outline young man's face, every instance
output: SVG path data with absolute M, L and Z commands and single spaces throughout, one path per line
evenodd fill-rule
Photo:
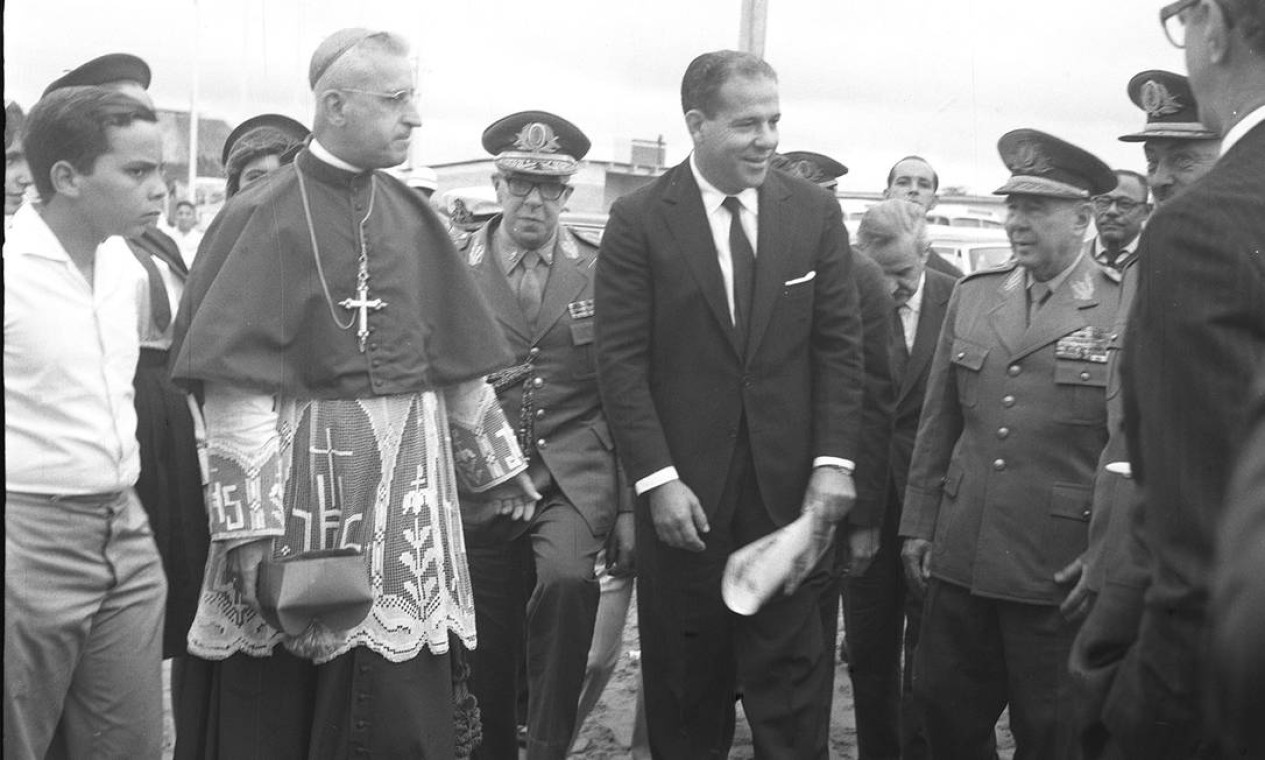
M 715 114 L 710 117 L 698 110 L 691 110 L 685 116 L 694 144 L 695 158 L 702 175 L 723 193 L 732 195 L 748 188 L 759 187 L 764 181 L 779 138 L 780 106 L 777 81 L 765 76 L 747 77 L 733 76 L 721 86 Z
M 5 193 L 5 215 L 13 215 L 23 202 L 27 189 L 31 185 L 33 180 L 28 163 L 23 151 L 20 139 L 16 139 L 6 152 Z
M 892 170 L 891 182 L 884 193 L 884 197 L 890 199 L 901 199 L 913 202 L 928 210 L 935 206 L 937 189 L 935 173 L 931 166 L 920 160 L 907 159 L 898 163 Z
M 127 126 L 107 128 L 110 150 L 97 158 L 91 173 L 78 178 L 78 202 L 85 220 L 102 239 L 112 235 L 136 235 L 160 217 L 166 195 L 166 186 L 161 172 L 162 160 L 162 142 L 158 124 L 137 119 Z

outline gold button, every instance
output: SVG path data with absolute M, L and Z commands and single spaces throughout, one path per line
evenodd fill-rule
M 1010 433 L 1010 429 L 1006 427 L 1002 427 L 997 430 L 996 434 L 999 439 L 1004 439 L 1008 437 Z
M 533 381 L 533 386 L 538 389 L 544 385 L 544 378 L 536 377 Z
M 1003 406 L 1008 408 L 1014 406 L 1016 400 L 1013 395 L 1007 395 L 1003 397 L 1002 402 Z
M 547 444 L 546 439 L 541 438 L 536 441 L 536 448 L 541 449 L 546 448 Z
M 1002 471 L 1006 469 L 1006 463 L 1004 459 L 999 458 L 993 462 L 993 468 L 997 471 Z
M 1011 365 L 1007 371 L 1009 376 L 1014 377 L 1019 375 L 1022 371 L 1020 365 Z
M 1088 518 L 1091 516 L 1091 510 L 1089 509 L 1085 509 L 1082 514 L 1083 517 Z
M 959 352 L 956 357 L 956 358 L 960 360 L 965 358 L 966 354 L 965 352 Z
M 1090 373 L 1086 371 L 1082 371 L 1079 376 L 1082 381 L 1088 381 L 1090 378 Z
M 535 415 L 537 419 L 542 419 L 545 415 L 545 409 L 537 409 Z

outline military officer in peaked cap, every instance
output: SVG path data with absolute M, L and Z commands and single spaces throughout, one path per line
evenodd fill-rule
M 1102 707 L 1128 646 L 1136 640 L 1142 609 L 1142 596 L 1149 579 L 1148 556 L 1130 537 L 1140 495 L 1129 460 L 1123 426 L 1124 408 L 1119 369 L 1129 315 L 1139 282 L 1136 256 L 1121 272 L 1120 300 L 1110 338 L 1107 393 L 1109 440 L 1101 455 L 1096 479 L 1088 548 L 1081 577 L 1064 605 L 1069 608 L 1089 600 L 1093 604 L 1074 644 L 1071 660 L 1072 673 L 1077 679 L 1085 709 L 1084 746 L 1089 756 L 1097 756 L 1107 735 L 1101 723 Z M 1127 85 L 1128 96 L 1147 116 L 1143 130 L 1119 137 L 1123 142 L 1142 142 L 1147 161 L 1149 183 L 1157 204 L 1162 206 L 1213 167 L 1219 155 L 1220 137 L 1198 120 L 1198 107 L 1187 77 L 1166 71 L 1148 70 L 1135 75 Z
M 995 193 L 1007 196 L 1006 228 L 1014 255 L 1012 262 L 964 277 L 952 296 L 930 374 L 901 520 L 902 555 L 911 584 L 926 588 L 923 626 L 915 664 L 915 696 L 924 711 L 931 756 L 963 758 L 986 757 L 995 722 L 1008 703 L 1018 754 L 1030 758 L 1075 758 L 1072 690 L 1066 662 L 1077 626 L 1058 609 L 1069 589 L 1054 577 L 1085 551 L 1096 464 L 1106 439 L 1106 358 L 1119 287 L 1083 252 L 1082 240 L 1092 217 L 1090 198 L 1113 189 L 1117 178 L 1103 162 L 1080 148 L 1037 130 L 1019 129 L 1002 136 L 998 151 L 1013 176 Z
M 559 223 L 559 217 L 574 189 L 568 182 L 591 146 L 588 138 L 572 123 L 549 112 L 526 111 L 501 118 L 486 129 L 481 143 L 496 159 L 492 181 L 503 210 L 466 239 L 462 250 L 516 357 L 516 364 L 491 378 L 509 420 L 518 420 L 520 444 L 530 457 L 529 473 L 543 497 L 534 514 L 498 514 L 495 505 L 470 501 L 463 506 L 480 641 L 471 661 L 471 690 L 480 702 L 484 740 L 475 757 L 497 760 L 517 759 L 515 684 L 524 655 L 528 685 L 527 758 L 565 758 L 571 740 L 599 599 L 594 560 L 613 528 L 630 549 L 633 501 L 623 485 L 598 392 L 595 369 L 593 277 L 598 242 Z M 626 563 L 625 552 L 614 551 L 607 560 Z
M 827 155 L 809 151 L 793 151 L 776 154 L 771 163 L 771 167 L 820 185 L 825 189 L 832 192 L 837 188 L 838 178 L 848 173 L 848 167 Z

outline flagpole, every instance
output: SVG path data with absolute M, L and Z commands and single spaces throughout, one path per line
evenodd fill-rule
M 738 50 L 751 53 L 763 59 L 764 54 L 768 0 L 742 0 L 742 7 Z
M 192 76 L 191 99 L 189 113 L 189 163 L 187 179 L 187 199 L 197 207 L 197 187 L 196 183 L 198 168 L 198 111 L 199 89 L 199 48 L 198 41 L 200 24 L 198 0 L 193 0 L 192 68 Z

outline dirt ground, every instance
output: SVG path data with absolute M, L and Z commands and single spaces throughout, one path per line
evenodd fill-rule
M 570 760 L 631 760 L 631 744 L 637 692 L 640 675 L 635 598 L 624 631 L 623 648 L 617 669 L 603 695 L 583 726 Z M 845 665 L 841 662 L 836 668 L 831 725 L 831 760 L 856 760 L 858 756 L 851 683 Z M 752 760 L 754 756 L 750 733 L 739 708 L 739 720 L 729 760 Z M 1008 729 L 1007 716 L 1003 714 L 998 733 L 1000 760 L 1010 760 L 1013 753 L 1013 739 Z M 164 760 L 170 759 L 174 736 L 169 700 L 166 704 Z M 164 683 L 169 671 L 165 666 Z M 839 632 L 842 639 L 842 619 Z

